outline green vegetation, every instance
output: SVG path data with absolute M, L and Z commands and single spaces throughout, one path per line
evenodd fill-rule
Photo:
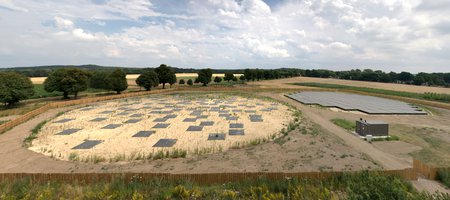
M 163 84 L 163 89 L 165 88 L 165 84 L 167 83 L 171 84 L 169 83 L 173 82 L 172 84 L 176 82 L 176 78 L 175 73 L 170 67 L 164 64 L 161 64 L 157 69 L 156 67 L 155 71 L 158 75 L 159 83 L 162 84 Z
M 217 76 L 214 78 L 214 82 L 217 83 L 218 83 L 222 82 L 222 78 Z
M 445 130 L 429 127 L 421 127 L 421 128 L 398 124 L 390 124 L 390 134 L 397 136 L 401 139 L 400 140 L 408 143 L 422 147 L 422 149 L 411 153 L 410 154 L 412 157 L 421 161 L 428 164 L 440 167 L 449 167 L 450 159 L 450 143 L 447 141 L 442 139 L 442 135 L 448 134 Z
M 1 125 L 11 120 L 0 120 L 0 125 Z
M 128 85 L 125 72 L 124 73 L 121 69 L 117 69 L 107 76 L 106 80 L 109 84 L 109 89 L 116 91 L 117 94 L 121 94 L 120 93 L 128 88 Z
M 336 118 L 329 120 L 334 123 L 334 124 L 343 128 L 350 131 L 355 131 L 356 124 L 355 122 L 340 118 Z
M 335 84 L 319 83 L 309 82 L 307 83 L 294 83 L 294 85 L 323 88 L 334 89 L 348 90 L 362 92 L 387 95 L 404 97 L 411 98 L 427 100 L 442 102 L 446 103 L 450 102 L 450 95 L 446 94 L 426 93 L 421 94 L 421 93 L 404 92 L 398 91 L 379 89 L 363 87 L 350 86 L 344 85 Z
M 139 76 L 135 81 L 138 86 L 143 87 L 144 87 L 146 91 L 152 90 L 150 89 L 153 87 L 157 87 L 159 84 L 158 74 L 152 70 L 147 70 Z M 184 85 L 184 81 L 183 79 L 183 83 Z M 181 83 L 181 80 L 180 81 Z
M 43 121 L 41 122 L 33 128 L 30 135 L 24 139 L 23 144 L 24 147 L 28 147 L 31 146 L 33 140 L 37 138 L 37 135 L 45 124 L 47 123 L 47 121 Z
M 448 188 L 450 188 L 450 168 L 446 168 L 448 169 L 441 169 L 438 171 L 438 175 L 437 179 L 441 182 Z
M 224 80 L 229 82 L 229 81 L 233 80 L 234 76 L 234 74 L 232 73 L 225 73 L 224 76 Z
M 179 82 L 180 86 L 181 85 L 185 84 L 185 80 L 184 79 L 180 79 Z
M 58 91 L 63 93 L 63 98 L 67 99 L 69 94 L 73 94 L 76 99 L 78 94 L 78 93 L 87 89 L 88 85 L 88 81 L 91 74 L 86 71 L 74 68 L 61 68 L 51 73 L 48 77 L 44 82 L 44 89 L 48 92 Z
M 35 84 L 34 86 L 34 90 L 35 92 L 31 99 L 42 98 L 53 97 L 62 95 L 62 93 L 57 91 L 49 92 L 45 91 L 44 86 L 43 84 Z M 106 92 L 109 90 L 101 89 L 91 88 L 89 87 L 84 91 L 80 93 L 93 93 Z
M 384 175 L 374 172 L 362 172 L 353 174 L 346 174 L 323 180 L 292 179 L 270 180 L 264 178 L 219 184 L 213 184 L 203 185 L 185 181 L 167 181 L 159 179 L 146 180 L 137 175 L 126 181 L 120 177 L 116 177 L 112 181 L 92 183 L 74 183 L 70 184 L 52 181 L 43 183 L 34 182 L 26 178 L 0 182 L 0 199 L 71 199 L 75 197 L 82 199 L 265 199 L 269 200 L 282 199 L 323 199 L 382 200 L 386 199 L 393 200 L 420 200 L 435 199 L 439 200 L 450 199 L 450 195 L 441 193 L 431 194 L 414 190 L 410 183 L 395 176 Z
M 19 101 L 27 99 L 34 95 L 33 85 L 30 79 L 23 75 L 19 74 L 15 72 L 0 72 L 0 102 L 5 104 L 9 106 L 19 102 Z
M 191 80 L 190 78 L 187 82 L 188 85 L 192 86 L 193 84 L 192 78 Z
M 198 72 L 198 79 L 199 83 L 202 83 L 204 87 L 205 86 L 211 82 L 212 76 L 212 70 L 208 68 L 207 69 L 203 69 Z

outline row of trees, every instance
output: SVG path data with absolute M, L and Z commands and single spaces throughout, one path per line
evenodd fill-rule
M 320 70 L 302 70 L 301 73 L 302 76 L 310 77 L 333 78 L 343 79 L 350 80 L 355 80 L 376 82 L 397 83 L 409 84 L 420 85 L 449 86 L 450 86 L 450 73 L 422 73 L 414 74 L 407 72 L 395 73 L 397 72 L 391 72 L 387 73 L 380 70 L 375 70 L 367 69 L 363 70 L 355 69 L 356 70 L 342 71 Z
M 259 69 L 246 69 L 245 68 L 243 77 L 244 75 L 245 80 L 250 81 L 268 80 L 273 79 L 286 78 L 300 76 L 301 74 L 301 70 L 299 69 L 273 69 L 269 70 Z

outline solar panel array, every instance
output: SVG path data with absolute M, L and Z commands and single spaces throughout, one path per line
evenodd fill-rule
M 420 115 L 426 115 L 427 113 L 421 109 L 415 106 L 399 101 L 376 97 L 353 94 L 344 93 L 336 92 L 300 92 L 298 93 L 290 94 L 285 96 L 308 105 L 320 105 L 326 107 L 334 107 L 339 108 L 343 110 L 350 111 L 358 111 L 369 114 L 387 114 Z

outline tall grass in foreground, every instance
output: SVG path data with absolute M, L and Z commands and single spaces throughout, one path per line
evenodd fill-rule
M 442 169 L 438 171 L 438 180 L 443 183 L 446 187 L 450 188 L 450 169 Z
M 54 182 L 40 183 L 33 182 L 28 179 L 21 179 L 13 181 L 4 181 L 0 183 L 0 199 L 125 199 L 269 199 L 335 199 L 376 200 L 381 199 L 398 200 L 418 200 L 435 199 L 439 200 L 450 199 L 450 195 L 441 193 L 431 194 L 416 191 L 409 183 L 395 176 L 382 175 L 376 172 L 360 172 L 355 174 L 346 174 L 325 180 L 289 179 L 275 181 L 262 178 L 257 180 L 246 180 L 221 184 L 201 185 L 185 181 L 165 181 L 160 179 L 144 180 L 140 177 L 133 177 L 129 182 L 119 177 L 110 182 L 103 182 L 88 184 L 71 184 Z
M 323 88 L 334 89 L 340 89 L 357 91 L 378 94 L 382 94 L 387 95 L 404 97 L 411 98 L 428 100 L 440 102 L 449 103 L 450 101 L 450 95 L 448 94 L 430 93 L 417 93 L 397 91 L 381 89 L 370 88 L 364 87 L 349 86 L 345 85 L 334 84 L 320 83 L 309 82 L 305 83 L 294 83 L 294 85 Z

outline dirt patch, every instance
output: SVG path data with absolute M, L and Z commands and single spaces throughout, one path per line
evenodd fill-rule
M 249 84 L 259 85 L 264 88 L 297 88 L 301 89 L 306 87 L 300 86 L 291 85 L 288 83 L 297 83 L 312 82 L 321 83 L 336 84 L 352 86 L 373 88 L 389 90 L 398 91 L 410 92 L 417 93 L 423 93 L 428 92 L 439 93 L 450 94 L 450 88 L 433 87 L 421 86 L 410 85 L 389 83 L 367 82 L 363 81 L 356 81 L 336 79 L 326 78 L 299 77 L 282 79 L 264 81 L 254 82 L 249 82 Z
M 411 182 L 415 188 L 419 191 L 423 191 L 428 192 L 432 194 L 438 192 L 450 194 L 450 190 L 438 182 L 436 181 L 420 178 L 416 181 L 413 181 Z

